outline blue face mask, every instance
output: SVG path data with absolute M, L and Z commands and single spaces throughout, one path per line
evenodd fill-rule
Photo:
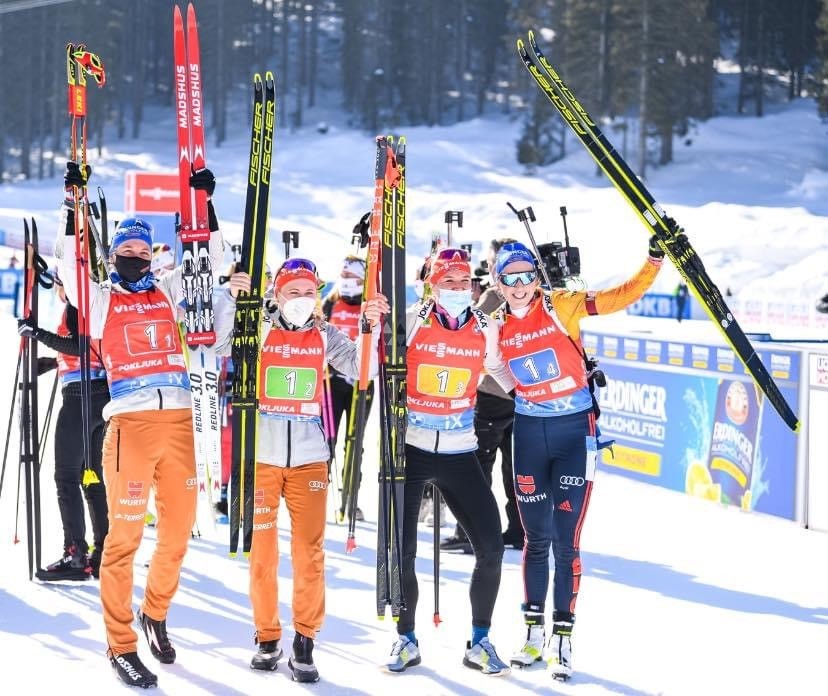
M 457 318 L 470 307 L 472 299 L 471 290 L 452 290 L 440 289 L 437 299 L 438 304 L 453 318 Z

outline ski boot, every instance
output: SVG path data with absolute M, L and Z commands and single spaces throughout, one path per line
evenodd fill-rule
M 557 622 L 553 622 L 552 634 L 549 641 L 547 662 L 550 675 L 555 679 L 561 681 L 568 681 L 572 674 L 571 657 L 572 657 L 571 638 L 573 626 L 571 622 Z
M 400 673 L 405 671 L 409 667 L 415 666 L 421 664 L 421 656 L 417 641 L 412 641 L 405 635 L 399 635 L 392 648 L 389 660 L 385 662 L 384 666 L 386 670 L 394 673 Z
M 149 670 L 143 665 L 136 651 L 119 655 L 111 655 L 110 660 L 113 668 L 120 679 L 127 685 L 143 688 L 149 688 L 157 686 L 157 676 Z
M 293 645 L 293 654 L 288 662 L 288 666 L 291 671 L 293 680 L 302 683 L 311 683 L 319 681 L 319 675 L 316 667 L 313 662 L 312 654 L 313 648 L 313 639 L 297 633 L 294 638 Z
M 267 641 L 260 641 L 256 640 L 259 648 L 252 658 L 250 664 L 251 669 L 267 671 L 276 671 L 279 659 L 283 656 L 283 652 L 279 645 L 278 639 Z
M 510 673 L 510 668 L 500 659 L 488 637 L 484 637 L 480 642 L 472 646 L 470 640 L 467 644 L 463 664 L 467 667 L 481 671 L 486 675 L 491 676 L 502 676 Z
M 141 627 L 147 639 L 152 655 L 163 664 L 174 664 L 176 657 L 176 652 L 168 637 L 166 627 L 166 620 L 157 621 L 147 616 L 140 609 L 137 616 L 137 622 Z
M 511 658 L 510 663 L 512 667 L 521 668 L 526 668 L 543 661 L 543 652 L 546 641 L 544 618 L 543 614 L 526 613 L 525 616 L 525 621 L 527 629 L 527 636 L 524 644 L 519 651 L 514 654 Z
M 45 582 L 66 580 L 77 581 L 82 581 L 90 578 L 93 570 L 88 562 L 86 552 L 81 550 L 77 544 L 73 544 L 66 548 L 62 557 L 44 569 L 38 569 L 35 574 L 37 579 Z

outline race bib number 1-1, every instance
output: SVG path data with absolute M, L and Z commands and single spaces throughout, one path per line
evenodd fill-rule
M 174 335 L 177 329 L 170 320 L 156 320 L 143 322 L 133 322 L 125 325 L 124 330 L 126 347 L 129 354 L 134 356 L 152 353 L 164 353 L 174 351 L 176 347 Z

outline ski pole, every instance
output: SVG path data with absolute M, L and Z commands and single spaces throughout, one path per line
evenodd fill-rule
M 440 557 L 440 553 L 441 499 L 441 493 L 436 484 L 433 484 L 433 494 L 434 510 L 433 519 L 434 525 L 433 544 L 434 548 L 433 553 L 434 599 L 434 607 L 433 622 L 436 628 L 441 622 L 439 604 Z
M 39 446 L 39 467 L 42 467 L 43 461 L 43 457 L 50 427 L 56 393 L 57 385 L 59 381 L 59 375 L 56 373 L 52 388 L 45 418 Z
M 444 221 L 447 225 L 447 236 L 446 240 L 448 248 L 452 247 L 452 239 L 453 223 L 457 222 L 458 229 L 463 227 L 463 211 L 454 211 L 450 210 L 444 212 Z
M 535 255 L 538 260 L 538 265 L 547 287 L 551 290 L 553 287 L 544 264 L 541 259 L 537 244 L 529 222 L 535 222 L 536 218 L 531 206 L 525 208 L 521 210 L 517 210 L 509 201 L 506 205 L 512 210 L 521 222 L 523 222 L 528 234 Z
M 3 484 L 6 469 L 9 445 L 15 407 L 17 399 L 17 394 L 19 387 L 19 378 L 22 355 L 20 352 L 18 355 L 17 365 L 13 387 L 12 397 L 10 406 L 9 421 L 7 429 L 6 443 L 4 449 L 2 468 L 0 471 L 0 496 L 2 496 Z

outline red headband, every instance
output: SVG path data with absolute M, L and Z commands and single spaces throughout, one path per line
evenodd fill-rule
M 442 259 L 438 258 L 433 260 L 428 277 L 428 281 L 433 285 L 437 283 L 446 275 L 452 272 L 462 272 L 471 275 L 471 270 L 470 263 L 462 258 L 459 254 L 455 254 L 451 259 Z
M 278 272 L 274 281 L 274 287 L 277 292 L 288 283 L 297 280 L 307 280 L 311 282 L 316 286 L 318 283 L 318 279 L 315 273 L 306 268 L 301 267 L 290 269 L 282 269 Z

